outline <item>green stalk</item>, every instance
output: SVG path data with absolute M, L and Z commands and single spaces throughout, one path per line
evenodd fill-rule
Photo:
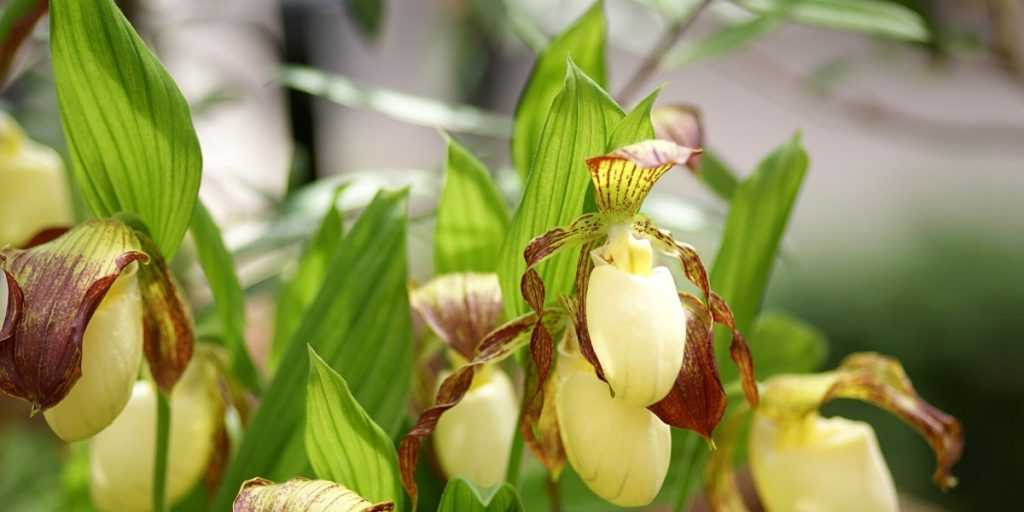
M 157 430 L 154 474 L 153 478 L 152 511 L 157 512 L 164 512 L 166 508 L 166 479 L 169 444 L 171 411 L 169 399 L 163 392 L 157 392 Z
M 518 489 L 519 478 L 524 446 L 524 441 L 520 430 L 516 427 L 515 431 L 508 464 L 506 472 L 506 479 L 514 488 Z M 517 425 L 520 423 L 517 420 Z

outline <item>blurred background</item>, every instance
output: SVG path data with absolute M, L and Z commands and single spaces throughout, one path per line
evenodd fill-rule
M 966 452 L 956 471 L 961 485 L 945 496 L 931 486 L 932 454 L 923 440 L 893 417 L 853 403 L 832 404 L 827 411 L 869 420 L 875 427 L 896 480 L 912 510 L 1004 510 L 1024 501 L 1020 480 L 1024 449 L 1019 433 L 1024 421 L 1024 95 L 1024 3 L 1019 0 L 908 0 L 861 3 L 867 11 L 883 3 L 903 6 L 892 14 L 921 20 L 920 32 L 908 33 L 852 11 L 828 11 L 829 2 L 787 2 L 770 1 L 608 0 L 610 90 L 630 105 L 655 86 L 663 85 L 659 103 L 695 103 L 703 113 L 707 145 L 743 176 L 769 151 L 799 130 L 812 160 L 769 291 L 768 309 L 794 313 L 820 328 L 829 337 L 828 367 L 852 351 L 874 350 L 900 358 L 923 398 L 961 419 L 966 429 Z M 439 187 L 446 145 L 437 128 L 448 130 L 486 162 L 512 198 L 520 186 L 508 158 L 511 117 L 537 50 L 590 6 L 589 0 L 135 0 L 118 2 L 161 57 L 191 101 L 206 161 L 201 195 L 225 230 L 251 294 L 250 341 L 258 352 L 271 332 L 269 292 L 296 245 L 314 226 L 336 183 L 352 182 L 341 203 L 352 212 L 380 185 L 412 184 L 414 226 L 409 247 L 414 279 L 430 276 L 431 212 Z M 0 400 L 0 497 L 6 510 L 62 510 L 56 487 L 82 489 L 85 468 L 66 450 L 16 402 Z M 63 148 L 43 23 L 17 64 L 22 74 L 3 91 L 2 107 L 15 115 L 36 140 Z M 674 172 L 658 186 L 657 213 L 712 260 L 726 207 L 686 172 Z M 658 48 L 666 49 L 662 65 L 634 95 L 619 93 Z M 194 300 L 209 302 L 202 287 L 193 282 Z

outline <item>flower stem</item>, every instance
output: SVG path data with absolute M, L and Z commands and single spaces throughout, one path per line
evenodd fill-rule
M 516 427 L 506 472 L 506 481 L 510 483 L 513 487 L 518 489 L 518 484 L 524 448 L 524 441 L 520 429 Z
M 166 478 L 169 443 L 171 412 L 169 398 L 162 392 L 157 392 L 157 431 L 155 451 L 155 462 L 153 478 L 152 511 L 157 512 L 164 512 L 166 508 Z
M 643 61 L 620 92 L 617 99 L 620 104 L 624 105 L 636 95 L 640 89 L 659 69 L 664 58 L 682 36 L 694 23 L 701 12 L 710 4 L 712 0 L 703 0 L 685 15 L 674 21 L 655 46 L 647 55 Z

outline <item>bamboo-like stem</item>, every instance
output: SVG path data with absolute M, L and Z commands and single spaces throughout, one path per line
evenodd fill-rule
M 155 462 L 153 478 L 152 508 L 153 512 L 164 512 L 166 508 L 166 480 L 167 474 L 171 411 L 169 399 L 163 392 L 157 391 L 157 431 L 155 451 Z

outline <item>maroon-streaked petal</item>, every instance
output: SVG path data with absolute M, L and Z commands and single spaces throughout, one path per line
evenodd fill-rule
M 3 268 L 22 291 L 20 319 L 14 323 L 13 334 L 8 341 L 0 344 L 0 389 L 11 395 L 29 401 L 36 410 L 49 408 L 64 398 L 81 375 L 82 340 L 89 320 L 118 275 L 132 262 L 144 263 L 149 259 L 132 230 L 120 222 L 109 220 L 93 220 L 85 223 L 52 241 L 27 250 L 7 249 L 0 253 Z
M 866 401 L 892 413 L 917 430 L 927 441 L 935 454 L 937 464 L 932 479 L 943 491 L 956 485 L 956 478 L 951 475 L 952 468 L 961 457 L 963 446 L 963 430 L 959 421 L 924 401 L 915 391 L 901 364 L 897 360 L 874 353 L 859 353 L 848 356 L 837 369 L 838 379 L 822 398 L 822 403 L 838 398 L 848 398 Z
M 193 324 L 190 312 L 168 267 L 155 243 L 147 235 L 136 233 L 144 251 L 151 256 L 149 264 L 139 269 L 139 286 L 144 306 L 143 318 L 144 352 L 155 382 L 164 392 L 169 392 L 185 370 L 192 355 L 194 344 Z
M 581 356 L 594 367 L 597 377 L 603 381 L 606 380 L 599 360 L 594 350 L 587 325 L 586 310 L 586 299 L 589 283 L 589 278 L 594 266 L 593 260 L 590 256 L 591 252 L 598 246 L 600 240 L 596 240 L 584 245 L 581 249 L 576 274 L 576 298 L 572 301 L 566 301 L 566 308 L 572 320 L 580 349 Z
M 444 341 L 466 359 L 472 359 L 480 342 L 496 326 L 502 310 L 502 302 L 500 285 L 496 274 L 461 273 L 441 276 L 410 292 L 410 304 L 419 317 Z
M 58 227 L 52 227 L 41 230 L 31 237 L 21 248 L 27 249 L 53 241 L 61 236 L 72 228 L 69 226 L 62 226 Z
M 702 116 L 698 107 L 687 104 L 677 104 L 658 107 L 652 113 L 652 124 L 658 139 L 671 141 L 683 147 L 700 148 L 705 145 Z M 694 153 L 685 164 L 691 171 L 698 172 L 700 153 Z
M 519 427 L 525 444 L 547 469 L 551 479 L 556 480 L 565 466 L 566 454 L 562 442 L 557 419 L 556 402 L 557 383 L 555 378 L 549 378 L 545 381 L 540 380 L 537 370 L 537 365 L 532 360 L 525 365 L 525 396 L 529 398 L 524 401 Z
M 685 164 L 694 154 L 699 154 L 701 150 L 682 146 L 666 140 L 648 140 L 620 148 L 606 155 L 591 158 L 586 161 L 594 186 L 594 194 L 599 212 L 622 215 L 627 217 L 638 213 L 645 198 L 658 180 L 675 165 Z
M 679 293 L 680 298 L 688 311 L 687 319 L 686 344 L 683 363 L 675 383 L 666 397 L 648 408 L 667 424 L 674 427 L 691 430 L 710 440 L 713 432 L 723 417 L 726 408 L 727 398 L 719 377 L 715 359 L 713 343 L 713 324 L 707 309 L 698 297 L 684 293 Z
M 243 483 L 232 505 L 232 512 L 286 512 L 316 510 L 327 512 L 386 512 L 393 511 L 395 507 L 391 502 L 372 504 L 341 484 L 324 480 L 309 480 L 302 478 L 295 478 L 279 484 L 262 478 L 253 478 Z
M 459 403 L 469 389 L 477 369 L 485 364 L 498 362 L 527 344 L 527 338 L 521 335 L 535 327 L 537 315 L 529 313 L 504 324 L 488 334 L 480 344 L 476 355 L 469 363 L 457 369 L 443 381 L 437 393 L 434 405 L 422 412 L 414 426 L 401 441 L 398 452 L 402 484 L 412 500 L 412 510 L 416 509 L 417 488 L 414 476 L 422 440 L 432 433 L 441 415 Z

